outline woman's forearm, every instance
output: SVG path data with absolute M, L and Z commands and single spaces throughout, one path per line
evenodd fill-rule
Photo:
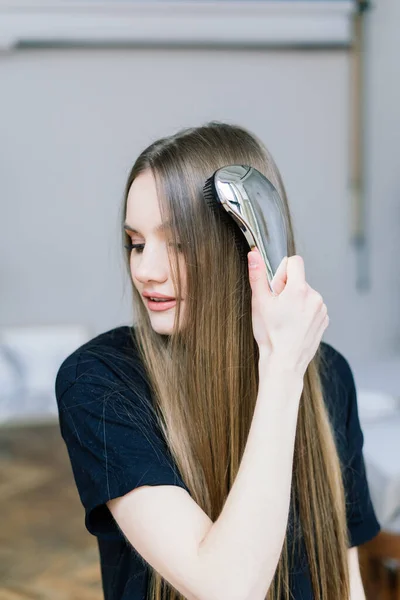
M 256 404 L 247 442 L 238 473 L 220 515 L 210 529 L 200 545 L 199 553 L 210 588 L 208 600 L 221 600 L 226 597 L 232 600 L 263 600 L 273 579 L 281 552 L 286 532 L 289 511 L 294 447 L 298 410 L 304 380 L 299 374 L 285 370 L 273 357 L 264 358 L 261 353 L 259 365 L 259 389 Z

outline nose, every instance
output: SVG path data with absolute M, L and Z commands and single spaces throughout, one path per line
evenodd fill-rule
M 137 280 L 144 284 L 150 281 L 164 282 L 169 278 L 169 272 L 168 261 L 162 256 L 160 252 L 157 252 L 155 248 L 151 249 L 147 244 L 144 249 L 135 262 L 132 268 L 132 274 Z

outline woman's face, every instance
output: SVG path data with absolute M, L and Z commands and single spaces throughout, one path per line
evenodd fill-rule
M 135 246 L 131 251 L 130 268 L 133 283 L 140 294 L 144 305 L 148 312 L 153 329 L 160 334 L 170 335 L 173 330 L 176 303 L 173 282 L 171 276 L 172 272 L 167 250 L 167 245 L 173 243 L 171 230 L 161 228 L 161 218 L 155 182 L 152 172 L 148 169 L 140 174 L 133 182 L 128 193 L 125 224 L 124 229 L 131 239 L 131 243 Z M 179 267 L 182 280 L 183 296 L 185 296 L 186 281 L 183 255 L 179 256 Z M 164 296 L 173 300 L 151 301 L 146 295 L 151 297 Z M 182 297 L 180 320 L 182 320 L 185 305 Z

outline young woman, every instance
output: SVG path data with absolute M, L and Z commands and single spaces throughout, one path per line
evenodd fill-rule
M 370 499 L 362 454 L 363 438 L 358 417 L 355 384 L 350 366 L 342 354 L 321 339 L 329 321 L 322 297 L 306 283 L 303 259 L 297 255 L 285 189 L 274 161 L 259 139 L 243 128 L 214 121 L 156 141 L 139 155 L 128 177 L 122 213 L 122 229 L 128 271 L 132 284 L 135 325 L 117 327 L 94 338 L 69 355 L 59 369 L 56 385 L 60 424 L 85 514 L 86 529 L 98 539 L 105 600 L 265 600 L 364 600 L 356 547 L 379 533 L 379 526 Z M 285 203 L 289 228 L 288 251 L 273 280 L 276 297 L 269 291 L 262 257 L 255 249 L 243 261 L 234 242 L 233 228 L 219 222 L 202 198 L 203 182 L 217 169 L 228 164 L 250 164 L 266 175 L 279 191 Z

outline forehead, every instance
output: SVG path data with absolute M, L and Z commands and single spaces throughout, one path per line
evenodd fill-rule
M 156 205 L 158 206 L 158 201 L 156 185 L 154 177 L 151 171 L 147 170 L 134 179 L 129 189 L 127 201 L 127 213 L 129 208 L 130 209 L 144 208 L 147 204 Z
M 134 229 L 138 231 L 150 231 L 161 225 L 161 216 L 155 180 L 153 175 L 149 169 L 139 175 L 132 183 L 129 190 L 127 199 L 125 221 L 128 229 Z

